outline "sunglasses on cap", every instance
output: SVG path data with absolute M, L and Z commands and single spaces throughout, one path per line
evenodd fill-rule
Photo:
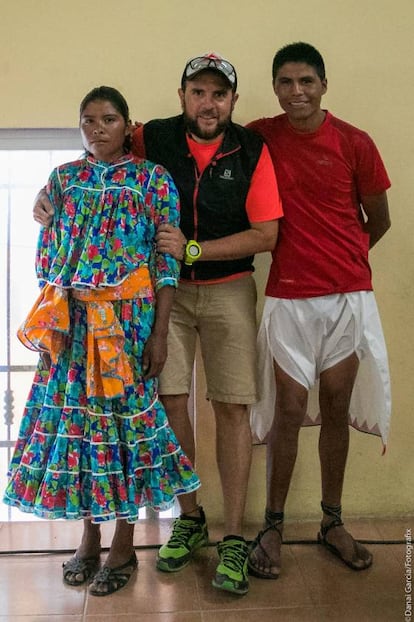
M 207 69 L 215 69 L 225 76 L 232 86 L 233 90 L 235 90 L 237 83 L 237 78 L 235 69 L 231 63 L 224 59 L 215 55 L 210 54 L 207 55 L 196 57 L 190 60 L 185 67 L 183 78 L 190 78 L 200 71 Z

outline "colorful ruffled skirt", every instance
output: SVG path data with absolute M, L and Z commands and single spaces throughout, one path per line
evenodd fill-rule
M 69 299 L 70 329 L 64 348 L 48 372 L 39 362 L 23 416 L 9 472 L 9 480 L 4 497 L 5 503 L 47 519 L 76 519 L 89 518 L 96 523 L 114 519 L 125 519 L 132 524 L 137 521 L 140 508 L 148 506 L 156 510 L 165 510 L 173 505 L 176 495 L 192 492 L 201 485 L 189 460 L 183 452 L 168 422 L 164 408 L 158 398 L 157 381 L 144 379 L 142 371 L 142 356 L 154 319 L 154 304 L 144 297 L 131 300 L 116 300 L 112 304 L 125 336 L 125 351 L 132 368 L 133 382 L 125 387 L 123 396 L 110 399 L 96 396 L 91 397 L 87 389 L 87 351 L 88 335 L 87 304 L 81 300 Z

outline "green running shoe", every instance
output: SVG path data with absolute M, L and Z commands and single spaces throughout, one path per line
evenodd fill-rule
M 205 515 L 203 510 L 200 506 L 200 517 L 192 517 L 181 514 L 174 522 L 171 536 L 167 543 L 162 546 L 159 550 L 156 563 L 157 569 L 166 572 L 175 572 L 180 570 L 188 564 L 194 552 L 201 547 L 208 545 L 209 539 Z
M 226 536 L 217 546 L 220 562 L 217 567 L 215 576 L 212 582 L 214 587 L 234 593 L 242 595 L 247 593 L 249 588 L 247 564 L 249 547 L 243 538 L 236 536 Z

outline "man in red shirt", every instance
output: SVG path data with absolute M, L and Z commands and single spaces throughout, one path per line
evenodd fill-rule
M 318 541 L 355 571 L 369 568 L 373 556 L 345 530 L 341 517 L 341 500 L 349 442 L 349 423 L 358 429 L 380 435 L 385 446 L 388 431 L 391 399 L 386 349 L 372 287 L 368 251 L 384 234 L 390 226 L 386 192 L 390 183 L 380 156 L 371 138 L 364 132 L 338 119 L 321 107 L 321 99 L 327 89 L 324 61 L 318 51 L 307 43 L 293 43 L 278 51 L 273 62 L 273 87 L 284 114 L 256 121 L 248 125 L 264 138 L 273 159 L 284 210 L 267 284 L 265 305 L 259 336 L 261 399 L 252 409 L 252 427 L 259 438 L 267 438 L 267 499 L 264 528 L 258 535 L 249 556 L 249 571 L 260 578 L 276 579 L 279 574 L 285 503 L 297 454 L 299 430 L 303 424 L 321 423 L 319 443 L 322 485 L 322 519 Z M 309 391 L 317 384 L 319 392 L 319 409 L 308 408 Z M 359 389 L 367 381 L 371 388 Z

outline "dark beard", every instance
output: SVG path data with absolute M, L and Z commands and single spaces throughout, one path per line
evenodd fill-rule
M 189 118 L 184 111 L 184 122 L 188 133 L 200 139 L 205 140 L 213 140 L 223 133 L 228 126 L 231 120 L 230 117 L 220 123 L 218 123 L 214 131 L 202 131 L 195 120 Z

